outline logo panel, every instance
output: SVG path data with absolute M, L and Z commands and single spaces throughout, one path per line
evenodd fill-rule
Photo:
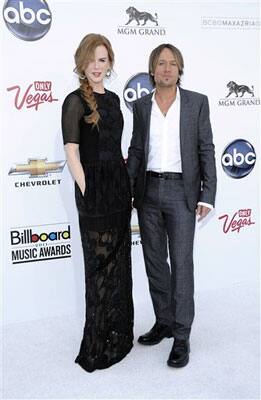
M 29 41 L 35 41 L 40 39 L 47 34 L 50 28 L 52 20 L 52 15 L 46 0 L 6 0 L 3 9 L 3 17 L 7 27 L 13 35 L 22 40 Z
M 117 33 L 121 35 L 130 35 L 153 36 L 162 36 L 166 35 L 166 31 L 164 27 L 159 26 L 159 20 L 158 13 L 154 12 L 142 11 L 130 5 L 125 11 L 127 15 L 128 19 L 124 25 L 118 26 Z
M 31 158 L 33 159 L 28 159 L 28 163 L 22 164 L 13 164 L 8 173 L 10 176 L 23 175 L 27 175 L 28 177 L 34 179 L 16 181 L 14 184 L 15 188 L 46 186 L 60 185 L 62 179 L 42 179 L 47 177 L 51 174 L 57 174 L 62 172 L 66 163 L 66 160 L 59 161 L 47 162 L 47 158 Z M 39 177 L 41 179 L 35 179 Z
M 136 209 L 133 209 L 132 214 L 131 224 L 132 242 L 132 246 L 137 246 L 141 245 L 140 231 L 138 222 L 138 218 Z
M 11 256 L 12 264 L 19 264 L 32 262 L 52 260 L 71 257 L 71 229 L 69 223 L 62 223 L 58 224 L 52 224 L 28 227 L 15 227 L 10 229 L 10 236 Z
M 223 231 L 226 235 L 227 234 L 231 232 L 235 232 L 240 233 L 241 229 L 248 227 L 255 224 L 255 222 L 251 219 L 252 217 L 252 209 L 240 209 L 232 215 L 224 214 L 217 218 L 223 222 Z
M 129 110 L 132 111 L 133 106 L 133 102 L 139 98 L 152 92 L 154 88 L 150 80 L 149 74 L 144 72 L 133 75 L 127 82 L 124 88 L 123 97 L 126 105 Z
M 225 149 L 223 153 L 221 161 L 223 169 L 226 173 L 226 174 L 232 178 L 239 179 L 246 177 L 253 169 L 256 161 L 256 155 L 254 147 L 247 141 L 243 139 L 238 139 L 229 144 Z
M 228 17 L 203 16 L 202 18 L 201 16 L 201 27 L 205 29 L 230 29 L 228 30 L 238 29 L 242 30 L 249 29 L 260 29 L 260 18 L 232 17 L 228 18 Z
M 255 97 L 254 91 L 254 87 L 252 84 L 251 86 L 246 84 L 239 84 L 235 81 L 231 81 L 226 84 L 227 89 L 227 93 L 225 97 L 226 98 L 223 98 L 219 99 L 218 104 L 219 106 L 223 106 L 227 107 L 232 106 L 247 106 L 260 105 L 260 99 L 259 97 Z
M 154 17 L 151 13 L 147 12 L 144 12 L 138 11 L 135 7 L 131 6 L 126 9 L 126 13 L 128 16 L 128 22 L 124 25 L 128 25 L 133 22 L 138 26 L 142 25 L 143 26 L 147 24 L 147 22 L 153 23 L 154 25 L 158 26 L 158 16 L 156 12 L 154 15 Z
M 15 85 L 7 88 L 7 92 L 12 92 L 14 95 L 14 105 L 17 110 L 21 110 L 25 108 L 29 109 L 33 109 L 38 111 L 40 105 L 44 103 L 51 103 L 59 100 L 53 97 L 52 90 L 52 81 L 34 81 L 33 83 L 29 84 L 25 91 L 22 91 L 20 85 Z

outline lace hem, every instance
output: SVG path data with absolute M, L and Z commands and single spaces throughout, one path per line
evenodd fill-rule
M 79 354 L 76 359 L 76 363 L 80 364 L 86 371 L 91 372 L 96 369 L 101 369 L 106 368 L 122 359 L 130 350 L 133 344 L 133 323 L 134 315 L 132 295 L 131 252 L 131 233 L 128 215 L 124 215 L 126 223 L 119 229 L 115 228 L 100 232 L 87 230 L 83 221 L 80 217 L 80 227 L 84 257 L 85 268 L 86 296 L 86 320 Z
M 99 370 L 108 368 L 113 365 L 119 362 L 125 358 L 131 350 L 133 346 L 133 342 L 130 342 L 127 346 L 126 344 L 125 352 L 118 355 L 113 358 L 109 359 L 107 359 L 104 357 L 97 359 L 94 360 L 90 358 L 79 355 L 76 357 L 75 362 L 76 363 L 81 366 L 84 370 L 88 372 L 92 372 L 96 370 L 97 369 Z

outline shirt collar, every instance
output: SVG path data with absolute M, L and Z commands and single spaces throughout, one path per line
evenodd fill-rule
M 175 101 L 178 100 L 179 102 L 180 98 L 180 90 L 178 85 L 177 87 L 176 97 Z M 155 91 L 154 89 L 153 94 L 151 99 L 152 103 L 155 103 L 156 102 L 155 97 L 156 89 Z

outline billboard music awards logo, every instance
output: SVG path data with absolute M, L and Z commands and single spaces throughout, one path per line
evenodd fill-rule
M 130 35 L 153 36 L 162 36 L 166 35 L 166 31 L 164 27 L 159 26 L 159 20 L 157 12 L 152 13 L 145 11 L 141 11 L 134 7 L 130 5 L 125 11 L 127 15 L 128 19 L 124 26 L 118 26 L 117 33 L 123 35 Z
M 224 214 L 217 218 L 223 222 L 223 232 L 226 234 L 230 232 L 235 232 L 239 233 L 243 227 L 244 228 L 245 228 L 255 224 L 255 222 L 251 220 L 252 209 L 240 209 L 232 215 Z
M 251 143 L 243 139 L 237 139 L 230 143 L 225 149 L 222 155 L 221 161 L 223 169 L 227 175 L 233 178 L 238 179 L 246 177 L 253 169 L 256 161 L 256 155 L 255 150 Z
M 47 34 L 50 28 L 52 20 L 52 15 L 46 0 L 6 0 L 4 4 L 3 11 L 3 16 L 5 23 L 7 27 L 13 35 L 22 40 L 29 41 L 35 41 L 40 39 Z
M 255 97 L 254 92 L 254 86 L 249 86 L 245 84 L 239 84 L 234 81 L 231 81 L 226 84 L 227 90 L 227 94 L 225 98 L 223 98 L 219 99 L 218 105 L 221 106 L 227 107 L 232 106 L 245 106 L 260 105 L 260 99 L 259 97 Z
M 43 179 L 54 173 L 62 173 L 63 170 L 66 163 L 67 162 L 63 160 L 61 161 L 47 162 L 47 158 L 35 158 L 29 159 L 27 164 L 14 164 L 9 171 L 9 176 L 24 175 L 34 179 L 27 180 L 19 180 L 14 183 L 15 188 L 33 187 L 40 186 L 47 186 L 60 185 L 62 179 Z M 35 179 L 36 178 L 42 178 L 40 179 Z
M 37 111 L 40 105 L 44 103 L 51 103 L 59 100 L 53 97 L 52 90 L 52 81 L 34 81 L 33 83 L 29 84 L 25 91 L 22 91 L 20 85 L 15 85 L 6 89 L 14 94 L 14 105 L 17 110 L 20 110 L 24 108 L 33 109 Z
M 123 97 L 126 105 L 129 110 L 132 111 L 133 106 L 133 102 L 139 98 L 152 92 L 154 88 L 150 80 L 149 74 L 144 72 L 133 75 L 130 79 L 129 79 L 125 85 L 123 93 Z
M 71 257 L 71 231 L 69 223 L 62 223 L 58 224 L 51 224 L 38 226 L 13 228 L 10 229 L 10 236 L 11 256 L 12 264 L 19 264 L 40 261 L 52 260 Z

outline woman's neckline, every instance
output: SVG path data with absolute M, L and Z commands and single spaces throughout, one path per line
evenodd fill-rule
M 94 95 L 95 94 L 100 95 L 104 95 L 108 93 L 109 92 L 108 89 L 104 88 L 104 92 L 103 93 L 99 92 L 95 92 L 97 91 L 93 90 Z M 77 90 L 81 92 L 81 88 L 79 87 Z
M 93 90 L 93 93 L 99 95 L 105 95 L 107 91 L 104 87 L 104 92 L 100 93 L 102 92 L 97 92 Z

